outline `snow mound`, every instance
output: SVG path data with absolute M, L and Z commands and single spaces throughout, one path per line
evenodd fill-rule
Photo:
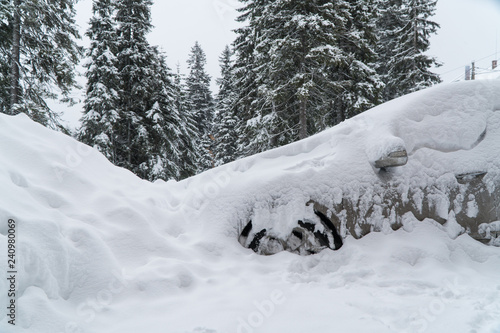
M 493 245 L 500 246 L 500 221 L 493 221 L 495 222 L 487 223 L 483 223 L 479 225 L 479 233 L 485 237 L 483 238 L 490 240 L 490 244 Z
M 452 209 L 446 191 L 448 184 L 457 182 L 455 175 L 487 170 L 482 179 L 492 189 L 499 184 L 500 118 L 500 80 L 442 85 L 392 101 L 305 140 L 219 167 L 181 182 L 174 181 L 149 183 L 111 164 L 97 151 L 30 121 L 27 117 L 0 115 L 0 136 L 2 200 L 0 211 L 0 246 L 6 255 L 9 218 L 16 221 L 17 325 L 10 325 L 5 311 L 0 312 L 0 332 L 58 333 L 63 332 L 121 333 L 152 332 L 173 333 L 340 332 L 500 332 L 500 249 L 481 244 L 465 234 L 454 218 L 461 213 Z M 287 235 L 300 219 L 315 217 L 311 207 L 304 204 L 312 200 L 330 208 L 347 199 L 357 202 L 369 228 L 383 232 L 368 234 L 362 238 L 343 221 L 340 229 L 345 245 L 337 251 L 326 251 L 307 257 L 281 252 L 273 256 L 260 256 L 238 244 L 237 237 L 250 219 L 258 230 L 266 227 L 274 236 Z M 390 171 L 399 179 L 392 184 L 406 201 L 418 205 L 425 187 L 439 179 L 432 206 L 446 220 L 420 219 L 410 212 L 398 217 L 399 230 L 393 231 L 391 218 L 383 218 L 384 201 L 378 190 L 385 181 L 372 162 L 402 144 L 408 153 L 408 164 Z M 474 205 L 475 198 L 461 198 L 467 214 L 476 219 L 482 217 Z M 498 224 L 487 220 L 480 231 L 493 236 Z M 7 273 L 7 257 L 2 257 L 0 267 Z M 7 293 L 1 292 L 2 305 L 8 304 Z M 0 283 L 2 291 L 9 289 L 5 278 Z

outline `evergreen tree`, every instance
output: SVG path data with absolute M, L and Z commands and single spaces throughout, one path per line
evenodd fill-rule
M 212 167 L 215 163 L 213 155 L 213 139 L 212 126 L 214 111 L 214 105 L 211 91 L 210 90 L 210 77 L 206 72 L 205 68 L 206 62 L 206 55 L 197 41 L 191 50 L 188 61 L 189 74 L 186 80 L 187 92 L 187 105 L 190 111 L 193 116 L 197 126 L 199 141 L 198 145 L 200 158 L 198 170 L 202 171 Z
M 205 68 L 206 62 L 206 55 L 197 41 L 192 48 L 187 62 L 189 70 L 190 71 L 186 81 L 188 92 L 187 96 L 189 105 L 195 117 L 200 133 L 205 134 L 209 133 L 211 119 L 213 114 L 213 101 L 210 89 L 210 84 L 211 78 L 206 72 Z
M 237 34 L 234 44 L 235 61 L 233 66 L 235 95 L 232 108 L 240 120 L 237 125 L 238 139 L 236 157 L 242 157 L 266 150 L 277 145 L 273 129 L 275 117 L 273 113 L 269 112 L 269 107 L 265 107 L 266 99 L 262 97 L 257 78 L 256 63 L 257 56 L 256 48 L 262 28 L 261 22 L 266 8 L 273 0 L 239 0 L 246 5 L 238 10 L 241 14 L 236 21 L 248 24 L 235 30 Z
M 183 120 L 182 125 L 186 131 L 186 135 L 182 136 L 181 139 L 182 146 L 179 165 L 181 171 L 180 175 L 180 179 L 186 178 L 196 174 L 198 161 L 201 159 L 200 152 L 197 148 L 198 142 L 199 142 L 197 125 L 193 115 L 187 104 L 187 94 L 185 85 L 184 85 L 182 76 L 180 73 L 180 65 L 178 64 L 176 73 L 174 76 L 174 109 L 181 115 Z
M 237 9 L 241 14 L 236 20 L 241 23 L 248 23 L 242 27 L 235 30 L 237 37 L 233 44 L 235 56 L 235 61 L 233 65 L 234 83 L 236 98 L 235 97 L 233 108 L 241 120 L 238 129 L 238 133 L 243 133 L 247 130 L 246 125 L 255 118 L 258 119 L 255 110 L 260 109 L 257 105 L 258 101 L 258 86 L 254 69 L 255 65 L 255 51 L 257 40 L 258 32 L 260 28 L 259 23 L 266 5 L 270 4 L 271 0 L 239 0 L 246 5 L 241 8 Z M 238 141 L 238 155 L 243 156 L 250 154 L 252 150 L 256 152 L 264 149 L 246 149 L 250 138 L 242 138 L 242 135 Z M 256 140 L 254 146 L 259 143 L 263 143 L 265 147 L 269 137 L 265 135 L 265 138 Z
M 151 0 L 94 0 L 94 14 L 88 34 L 92 41 L 89 52 L 90 62 L 87 68 L 88 85 L 85 111 L 79 136 L 81 140 L 96 147 L 102 152 L 115 164 L 127 168 L 142 178 L 150 180 L 175 178 L 179 179 L 192 173 L 194 160 L 186 160 L 194 157 L 192 139 L 194 132 L 193 120 L 184 114 L 182 109 L 178 107 L 174 78 L 166 64 L 165 57 L 157 48 L 149 45 L 145 36 L 151 30 L 150 15 Z
M 191 169 L 194 164 L 193 160 L 186 166 L 183 156 L 191 153 L 194 149 L 191 138 L 194 134 L 194 122 L 182 113 L 182 109 L 175 108 L 175 89 L 170 70 L 166 65 L 165 57 L 161 55 L 154 58 L 158 63 L 154 64 L 157 69 L 152 77 L 153 81 L 157 86 L 152 88 L 153 93 L 151 97 L 152 106 L 145 116 L 146 127 L 150 132 L 150 138 L 147 153 L 148 159 L 146 165 L 147 178 L 153 180 L 161 178 L 166 179 L 173 178 L 178 180 L 191 173 Z
M 63 101 L 70 102 L 69 94 L 72 88 L 76 86 L 74 67 L 78 62 L 83 50 L 74 42 L 79 36 L 74 19 L 75 14 L 74 5 L 76 0 L 47 0 L 43 1 L 35 0 L 2 0 L 0 4 L 0 48 L 1 52 L 0 59 L 2 63 L 0 67 L 0 111 L 11 114 L 25 112 L 33 119 L 49 127 L 62 129 L 59 121 L 58 114 L 49 109 L 45 99 L 58 97 L 53 91 L 54 86 L 59 89 L 63 97 Z
M 375 54 L 368 39 L 370 30 L 355 21 L 364 18 L 361 11 L 368 8 L 360 1 L 339 1 L 333 2 L 325 0 L 255 1 L 246 0 L 240 20 L 247 20 L 250 26 L 237 30 L 239 36 L 235 43 L 237 57 L 235 70 L 239 92 L 236 104 L 244 121 L 239 132 L 244 134 L 238 148 L 245 154 L 251 154 L 303 138 L 322 129 L 347 115 L 351 116 L 375 104 L 381 84 L 371 66 Z M 336 116 L 341 111 L 344 116 Z
M 398 89 L 397 85 L 390 84 L 390 78 L 389 73 L 390 67 L 390 63 L 395 55 L 395 50 L 399 49 L 397 36 L 404 26 L 402 8 L 402 0 L 379 0 L 377 4 L 380 11 L 380 15 L 378 18 L 376 27 L 379 38 L 377 45 L 377 49 L 378 57 L 377 70 L 384 84 L 384 86 L 381 97 L 382 101 L 387 101 L 392 99 L 398 95 L 397 91 Z
M 9 9 L 6 3 L 0 1 L 0 112 L 5 113 L 9 113 L 10 97 L 10 79 L 9 70 L 11 47 L 11 36 L 8 17 Z
M 216 101 L 216 114 L 214 124 L 214 135 L 216 144 L 215 153 L 215 157 L 217 165 L 227 163 L 236 159 L 236 144 L 238 135 L 236 131 L 236 127 L 238 120 L 235 114 L 232 106 L 235 98 L 234 77 L 232 70 L 232 52 L 227 45 L 219 59 L 221 71 L 221 76 L 217 81 L 219 86 L 219 90 Z
M 87 53 L 90 60 L 86 66 L 87 88 L 84 109 L 84 115 L 81 120 L 82 125 L 78 135 L 80 141 L 96 148 L 102 153 L 113 163 L 117 163 L 116 149 L 117 145 L 115 132 L 119 125 L 119 112 L 118 108 L 119 96 L 119 80 L 116 56 L 116 28 L 114 22 L 115 7 L 112 0 L 93 0 L 93 16 L 90 21 L 90 27 L 87 34 L 91 41 L 90 47 Z
M 342 56 L 341 60 L 333 69 L 332 81 L 336 82 L 337 86 L 333 89 L 335 96 L 331 99 L 333 103 L 329 125 L 334 125 L 379 104 L 383 85 L 381 78 L 376 72 L 378 57 L 376 50 L 378 40 L 376 36 L 376 20 L 379 15 L 377 2 L 372 0 L 347 0 L 346 6 L 345 26 L 336 32 L 338 43 Z
M 152 88 L 155 84 L 152 79 L 155 73 L 154 62 L 155 52 L 146 39 L 146 35 L 152 29 L 150 14 L 151 0 L 116 0 L 117 10 L 116 16 L 117 28 L 117 43 L 116 66 L 120 74 L 119 81 L 119 126 L 116 130 L 117 149 L 116 158 L 116 164 L 130 170 L 142 178 L 148 178 L 148 171 L 149 163 L 148 148 L 151 138 L 149 129 L 145 127 L 145 116 L 152 108 L 154 104 L 151 99 Z
M 382 32 L 383 39 L 381 45 L 382 65 L 379 69 L 386 85 L 384 93 L 384 99 L 389 100 L 432 85 L 440 82 L 440 77 L 429 69 L 439 65 L 436 59 L 425 54 L 430 46 L 430 36 L 438 31 L 439 25 L 430 19 L 434 15 L 437 0 L 394 0 L 385 4 L 384 15 L 380 21 L 379 28 Z

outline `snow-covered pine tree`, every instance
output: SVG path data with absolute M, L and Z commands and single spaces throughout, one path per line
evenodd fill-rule
M 119 126 L 115 129 L 117 143 L 116 150 L 116 164 L 130 170 L 142 178 L 148 179 L 148 169 L 148 150 L 150 143 L 150 129 L 145 127 L 145 117 L 154 105 L 151 100 L 152 88 L 155 84 L 152 79 L 155 70 L 153 66 L 155 53 L 147 40 L 146 35 L 152 29 L 150 14 L 151 0 L 116 0 L 117 10 L 116 14 L 117 30 L 117 67 L 119 75 Z
M 102 153 L 113 163 L 117 163 L 116 152 L 117 145 L 115 132 L 119 124 L 119 91 L 119 78 L 116 59 L 116 28 L 114 22 L 115 7 L 112 0 L 93 0 L 93 14 L 87 34 L 91 41 L 90 47 L 87 53 L 89 61 L 86 65 L 87 88 L 81 127 L 78 134 L 79 140 L 98 149 Z
M 175 106 L 177 110 L 188 110 L 187 103 L 187 89 L 184 83 L 185 79 L 184 75 L 181 72 L 180 65 L 178 62 L 176 66 L 176 71 L 173 76 L 174 78 L 174 100 Z
M 196 174 L 198 162 L 201 158 L 198 148 L 198 131 L 196 122 L 192 113 L 187 104 L 187 89 L 184 83 L 182 75 L 180 72 L 180 64 L 177 64 L 177 70 L 174 76 L 174 88 L 173 95 L 175 111 L 180 114 L 182 118 L 182 125 L 188 134 L 189 135 L 181 137 L 183 148 L 181 151 L 180 162 L 179 166 L 181 171 L 180 179 L 186 178 Z
M 74 4 L 77 0 L 44 1 L 32 0 L 3 0 L 0 5 L 0 35 L 3 39 L 0 43 L 3 64 L 0 69 L 0 81 L 2 93 L 0 99 L 0 110 L 5 113 L 14 114 L 24 112 L 37 122 L 55 129 L 63 130 L 57 113 L 51 110 L 46 103 L 47 99 L 57 98 L 53 88 L 57 87 L 61 94 L 63 101 L 70 102 L 69 93 L 76 85 L 74 69 L 84 51 L 74 41 L 80 37 L 74 20 L 75 14 Z M 9 81 L 5 76 L 6 62 L 8 66 Z
M 151 109 L 147 112 L 145 119 L 147 123 L 146 128 L 151 128 L 150 141 L 148 152 L 149 159 L 147 163 L 148 179 L 152 180 L 159 179 L 168 179 L 173 178 L 178 180 L 194 174 L 197 159 L 195 141 L 192 137 L 196 137 L 196 127 L 194 121 L 186 111 L 186 110 L 180 107 L 177 100 L 177 89 L 176 84 L 179 84 L 166 64 L 164 55 L 160 55 L 154 58 L 159 62 L 156 65 L 157 69 L 153 81 L 158 85 L 153 90 L 153 94 L 151 98 L 153 105 Z
M 198 170 L 201 171 L 208 169 L 214 166 L 215 162 L 213 154 L 213 139 L 212 126 L 214 111 L 214 103 L 210 87 L 210 77 L 206 72 L 205 68 L 206 62 L 206 55 L 198 42 L 192 47 L 187 63 L 188 63 L 189 73 L 186 80 L 187 92 L 187 105 L 196 123 L 198 132 L 199 140 L 198 147 L 201 158 L 198 165 Z
M 430 36 L 438 31 L 439 25 L 431 20 L 436 8 L 437 0 L 393 0 L 386 4 L 385 14 L 379 24 L 379 28 L 383 33 L 383 39 L 381 45 L 382 60 L 386 65 L 381 66 L 379 70 L 386 85 L 384 93 L 384 99 L 389 100 L 432 85 L 440 82 L 439 76 L 429 70 L 433 67 L 439 65 L 436 59 L 425 54 L 430 46 Z
M 337 86 L 334 90 L 335 94 L 331 111 L 330 125 L 334 125 L 379 104 L 383 85 L 381 78 L 376 72 L 378 57 L 376 50 L 378 40 L 376 34 L 376 21 L 379 16 L 379 11 L 376 0 L 346 0 L 347 7 L 344 8 L 349 13 L 345 16 L 344 27 L 336 32 L 339 47 L 341 51 L 339 61 L 332 71 L 332 81 L 336 82 Z
M 397 95 L 398 86 L 390 83 L 391 80 L 389 76 L 390 63 L 397 49 L 400 49 L 397 36 L 404 26 L 402 0 L 377 0 L 377 5 L 380 13 L 376 22 L 376 29 L 378 37 L 378 41 L 376 49 L 378 55 L 377 70 L 384 84 L 381 96 L 381 101 L 387 101 L 392 99 Z
M 334 122 L 333 112 L 343 112 L 344 118 L 362 111 L 375 103 L 380 83 L 371 67 L 373 53 L 368 40 L 368 29 L 361 30 L 353 17 L 365 19 L 361 15 L 362 1 L 315 1 L 301 0 L 279 1 L 254 1 L 246 0 L 240 20 L 248 21 L 249 26 L 238 30 L 239 35 L 235 43 L 236 59 L 235 71 L 237 80 L 238 96 L 236 106 L 242 110 L 243 126 L 238 132 L 243 134 L 238 146 L 243 154 L 251 154 L 300 139 L 325 128 Z
M 8 89 L 10 86 L 10 80 L 9 69 L 10 59 L 9 59 L 11 44 L 11 40 L 8 15 L 10 11 L 5 7 L 9 4 L 4 3 L 4 1 L 0 1 L 0 112 L 5 113 L 9 113 L 10 97 L 10 90 Z
M 260 29 L 258 24 L 265 6 L 271 0 L 239 0 L 246 5 L 238 9 L 241 14 L 237 19 L 238 22 L 248 24 L 235 30 L 237 35 L 236 39 L 233 43 L 233 50 L 235 54 L 235 60 L 233 65 L 234 85 L 234 92 L 235 96 L 232 107 L 234 113 L 238 115 L 237 132 L 238 134 L 236 157 L 244 157 L 270 148 L 272 139 L 265 130 L 259 132 L 254 124 L 262 123 L 257 110 L 260 110 L 258 95 L 258 86 L 254 69 L 255 65 L 255 51 L 257 31 Z
M 236 131 L 236 126 L 238 121 L 233 108 L 235 96 L 234 81 L 234 76 L 232 70 L 232 51 L 227 45 L 219 59 L 220 64 L 221 76 L 217 81 L 219 87 L 219 91 L 216 100 L 216 112 L 214 124 L 214 130 L 215 146 L 214 151 L 217 166 L 226 163 L 236 159 L 236 152 L 238 135 Z
M 268 70 L 270 63 L 269 59 L 270 55 L 269 36 L 274 30 L 269 31 L 268 36 L 263 36 L 268 29 L 272 28 L 269 23 L 273 13 L 269 8 L 273 6 L 273 0 L 240 0 L 246 5 L 238 10 L 241 14 L 236 21 L 248 23 L 247 25 L 236 30 L 237 37 L 234 43 L 235 58 L 234 71 L 236 96 L 233 107 L 236 113 L 241 120 L 238 124 L 237 132 L 240 133 L 237 144 L 237 156 L 246 156 L 270 149 L 284 143 L 286 140 L 283 135 L 277 135 L 280 131 L 286 134 L 291 131 L 282 130 L 283 126 L 288 125 L 279 118 L 275 102 L 271 97 L 272 92 L 267 83 L 269 81 L 264 72 Z M 279 28 L 273 27 L 278 32 Z
M 165 62 L 165 58 L 156 47 L 150 46 L 146 38 L 147 33 L 151 30 L 150 16 L 151 0 L 116 0 L 116 65 L 118 76 L 118 119 L 117 126 L 113 129 L 116 144 L 114 148 L 116 164 L 130 170 L 142 178 L 150 180 L 174 178 L 179 179 L 186 175 L 190 170 L 184 157 L 191 155 L 188 151 L 193 149 L 190 139 L 193 135 L 188 118 L 180 113 L 180 110 L 176 108 L 175 91 L 171 73 Z

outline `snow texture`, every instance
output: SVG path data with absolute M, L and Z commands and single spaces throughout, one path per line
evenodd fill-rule
M 500 248 L 481 244 L 466 234 L 456 222 L 453 207 L 463 207 L 447 200 L 446 187 L 457 182 L 455 175 L 487 170 L 483 180 L 493 189 L 499 180 L 500 120 L 500 81 L 480 81 L 442 85 L 389 102 L 300 142 L 224 165 L 180 182 L 145 182 L 126 170 L 113 166 L 97 151 L 30 121 L 27 117 L 0 115 L 1 184 L 0 247 L 6 252 L 8 218 L 17 220 L 18 308 L 16 326 L 9 325 L 4 311 L 0 312 L 0 332 L 17 333 L 91 332 L 96 333 L 217 333 L 288 332 L 500 332 Z M 344 247 L 337 251 L 325 250 L 318 254 L 304 257 L 284 252 L 271 256 L 260 256 L 241 246 L 236 239 L 250 218 L 255 225 L 277 235 L 289 233 L 299 219 L 314 218 L 311 207 L 304 204 L 312 199 L 330 208 L 345 199 L 374 207 L 366 221 L 375 231 L 358 240 L 343 222 Z M 393 231 L 391 218 L 382 216 L 384 202 L 379 191 L 382 179 L 369 161 L 395 144 L 404 144 L 409 155 L 408 164 L 390 171 L 399 179 L 392 184 L 404 200 L 419 205 L 426 185 L 437 183 L 433 203 L 445 223 L 427 218 L 420 222 L 411 212 L 400 218 L 401 229 Z M 479 229 L 491 237 L 500 229 L 498 222 L 488 221 Z M 469 215 L 475 216 L 473 198 L 456 196 Z M 5 256 L 1 258 L 0 269 L 7 271 Z M 7 279 L 1 279 L 0 290 L 7 290 Z M 6 292 L 1 292 L 1 304 L 6 305 Z

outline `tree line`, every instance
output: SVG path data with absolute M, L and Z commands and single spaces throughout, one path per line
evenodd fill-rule
M 439 76 L 430 71 L 439 63 L 427 54 L 430 36 L 440 27 L 432 19 L 437 0 L 286 0 L 243 0 L 238 19 L 242 24 L 232 45 L 225 48 L 220 57 L 221 76 L 217 80 L 218 92 L 215 96 L 210 90 L 210 77 L 205 71 L 206 57 L 200 45 L 195 42 L 188 59 L 188 74 L 184 75 L 167 67 L 165 54 L 147 42 L 146 34 L 152 29 L 150 11 L 152 0 L 93 0 L 93 13 L 87 32 L 92 44 L 86 51 L 86 95 L 81 125 L 76 136 L 81 141 L 95 147 L 116 165 L 127 168 L 144 179 L 182 179 L 217 165 L 302 139 L 386 101 L 440 82 Z M 74 68 L 84 51 L 73 41 L 79 37 L 74 21 L 74 0 L 0 0 L 0 58 L 0 108 L 1 112 L 13 114 L 24 112 L 43 124 L 55 128 L 61 128 L 57 115 L 46 106 L 45 99 L 55 96 L 51 89 L 56 86 L 68 102 L 70 89 L 75 87 Z M 43 10 L 43 19 L 35 19 L 33 10 Z

